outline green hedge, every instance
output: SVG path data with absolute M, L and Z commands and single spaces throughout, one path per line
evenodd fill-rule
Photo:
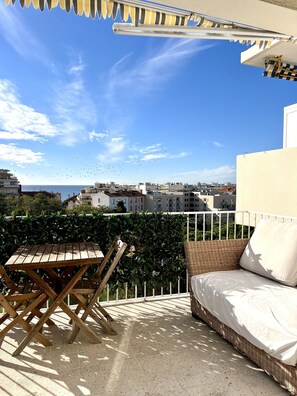
M 19 245 L 26 244 L 61 243 L 93 241 L 99 243 L 104 254 L 116 235 L 120 235 L 123 241 L 128 242 L 128 247 L 120 264 L 111 279 L 111 286 L 122 286 L 126 283 L 142 285 L 145 280 L 148 288 L 157 288 L 170 282 L 177 283 L 178 277 L 185 278 L 185 265 L 183 244 L 186 219 L 185 215 L 168 215 L 157 213 L 147 214 L 137 214 L 106 216 L 101 214 L 63 216 L 59 215 L 18 217 L 12 218 L 0 217 L 0 261 L 2 265 L 6 262 Z M 130 251 L 133 246 L 135 250 L 132 255 Z

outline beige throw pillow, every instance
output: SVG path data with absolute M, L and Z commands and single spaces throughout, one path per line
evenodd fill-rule
M 240 266 L 245 269 L 266 277 L 273 279 L 283 284 L 290 286 L 297 286 L 297 224 L 289 222 L 283 222 L 273 219 L 263 219 L 258 224 L 251 238 L 244 251 L 240 260 Z

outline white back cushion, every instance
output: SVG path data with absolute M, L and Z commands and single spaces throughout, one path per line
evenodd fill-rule
M 272 219 L 264 219 L 259 222 L 256 228 L 240 259 L 240 266 L 243 268 L 258 274 L 275 280 L 283 284 L 290 286 L 297 286 L 297 224 L 286 222 L 282 222 Z

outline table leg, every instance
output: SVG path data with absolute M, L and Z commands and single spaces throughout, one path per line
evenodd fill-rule
M 41 294 L 38 298 L 23 310 L 20 314 L 16 313 L 14 309 L 11 307 L 9 303 L 5 304 L 5 300 L 1 301 L 9 315 L 14 318 L 0 333 L 0 338 L 5 334 L 18 323 L 19 323 L 22 328 L 27 332 L 30 333 L 32 330 L 32 328 L 28 322 L 23 319 L 28 313 L 42 301 L 43 301 L 46 296 L 45 294 Z M 36 332 L 33 336 L 42 344 L 45 346 L 49 346 L 53 344 L 45 337 L 40 333 Z
M 42 313 L 40 312 L 40 308 L 42 308 L 45 304 L 48 299 L 48 297 L 46 294 L 45 297 L 43 301 L 41 301 L 41 302 L 36 308 L 32 309 L 32 313 L 27 317 L 26 321 L 29 323 L 30 323 L 32 319 L 36 316 L 36 317 L 40 318 L 42 317 Z M 55 325 L 55 323 L 50 319 L 49 318 L 46 322 L 47 325 L 50 326 Z
M 100 338 L 96 334 L 65 304 L 63 300 L 69 293 L 69 292 L 86 271 L 88 267 L 86 266 L 82 266 L 77 273 L 69 282 L 59 295 L 33 270 L 27 270 L 28 275 L 40 286 L 49 297 L 54 299 L 52 304 L 42 316 L 36 325 L 32 329 L 30 333 L 26 336 L 18 347 L 13 354 L 13 356 L 20 354 L 26 346 L 35 335 L 42 327 L 43 325 L 55 310 L 59 306 L 83 331 L 97 343 L 101 342 Z

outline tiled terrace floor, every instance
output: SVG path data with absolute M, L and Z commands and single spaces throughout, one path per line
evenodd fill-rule
M 16 344 L 23 336 L 22 330 L 11 331 L 4 340 L 0 352 L 0 396 L 40 395 L 45 396 L 121 395 L 154 396 L 158 395 L 233 396 L 249 396 L 253 395 L 274 396 L 288 395 L 289 394 L 202 322 L 195 320 L 190 314 L 188 297 L 169 300 L 114 306 L 107 309 L 117 321 L 116 325 L 119 335 L 115 336 L 102 335 L 103 344 L 92 344 L 86 336 L 80 334 L 75 343 L 68 346 L 67 337 L 70 330 L 65 315 L 58 311 L 53 318 L 58 325 L 43 330 L 53 342 L 53 346 L 46 348 L 32 342 L 16 359 L 10 355 Z

